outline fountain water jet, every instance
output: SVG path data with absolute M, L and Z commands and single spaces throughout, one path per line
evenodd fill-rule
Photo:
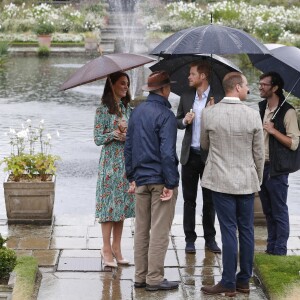
M 141 12 L 138 8 L 139 0 L 109 0 L 109 6 L 110 14 L 109 21 L 109 25 L 116 30 L 116 38 L 114 44 L 114 52 L 118 53 L 122 52 L 129 53 L 144 53 L 149 52 L 144 43 L 145 39 L 145 28 L 139 21 Z M 131 84 L 130 91 L 133 99 L 142 95 L 141 85 L 145 82 L 145 69 L 142 67 L 129 71 L 128 73 L 130 77 Z

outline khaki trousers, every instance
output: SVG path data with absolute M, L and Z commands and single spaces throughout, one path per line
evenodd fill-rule
M 145 282 L 150 285 L 156 285 L 161 283 L 164 279 L 164 262 L 169 242 L 169 234 L 174 216 L 175 208 L 178 192 L 177 188 L 174 189 L 172 198 L 167 201 L 161 201 L 160 196 L 165 185 L 155 184 L 138 186 L 135 193 L 136 197 L 135 214 L 134 256 L 135 266 L 135 282 Z

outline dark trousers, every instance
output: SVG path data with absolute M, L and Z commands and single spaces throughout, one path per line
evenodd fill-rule
M 220 226 L 222 241 L 222 254 L 223 270 L 221 284 L 227 288 L 235 289 L 237 281 L 242 284 L 248 283 L 252 275 L 253 260 L 254 254 L 254 194 L 240 195 L 236 195 L 214 192 L 213 190 L 212 195 Z M 239 256 L 240 270 L 236 276 L 238 253 L 239 252 Z M 239 249 L 238 248 L 237 231 L 238 229 Z
M 191 152 L 187 164 L 182 165 L 182 186 L 184 202 L 183 223 L 185 238 L 185 242 L 195 242 L 197 238 L 197 235 L 195 231 L 196 205 L 197 194 L 199 179 L 203 178 L 202 177 L 205 165 L 201 159 L 201 156 L 197 154 Z M 215 219 L 215 212 L 211 194 L 211 191 L 205 188 L 202 188 L 203 199 L 202 220 L 205 241 L 214 240 L 216 233 L 214 225 Z
M 263 178 L 263 182 L 259 194 L 261 200 L 263 211 L 265 215 L 267 223 L 268 238 L 267 239 L 267 251 L 274 254 L 279 255 L 286 255 L 287 251 L 287 243 L 289 236 L 289 216 L 287 203 L 288 183 L 288 175 L 281 175 L 270 177 L 270 165 L 265 165 Z

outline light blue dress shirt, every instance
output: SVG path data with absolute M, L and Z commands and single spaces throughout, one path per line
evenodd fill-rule
M 193 126 L 192 133 L 192 138 L 191 147 L 195 149 L 200 150 L 200 144 L 201 124 L 201 113 L 206 104 L 208 95 L 210 90 L 210 86 L 208 86 L 207 90 L 205 90 L 203 94 L 201 99 L 199 99 L 198 95 L 196 90 L 195 98 L 193 106 L 193 111 L 195 114 L 192 125 Z

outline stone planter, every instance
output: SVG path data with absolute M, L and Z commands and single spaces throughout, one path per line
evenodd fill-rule
M 38 42 L 40 47 L 43 46 L 45 46 L 49 48 L 51 47 L 51 35 L 46 35 L 47 34 L 43 35 L 38 35 Z
M 98 46 L 98 42 L 96 38 L 94 38 L 86 37 L 85 40 L 85 50 L 92 51 L 92 50 L 96 50 Z
M 8 224 L 34 224 L 49 225 L 52 223 L 55 192 L 55 176 L 52 176 L 52 181 L 38 182 L 8 182 L 8 175 L 3 184 L 4 188 L 5 200 Z
M 263 214 L 261 202 L 260 198 L 258 193 L 255 193 L 254 206 L 254 225 L 266 226 L 266 222 L 265 215 Z

